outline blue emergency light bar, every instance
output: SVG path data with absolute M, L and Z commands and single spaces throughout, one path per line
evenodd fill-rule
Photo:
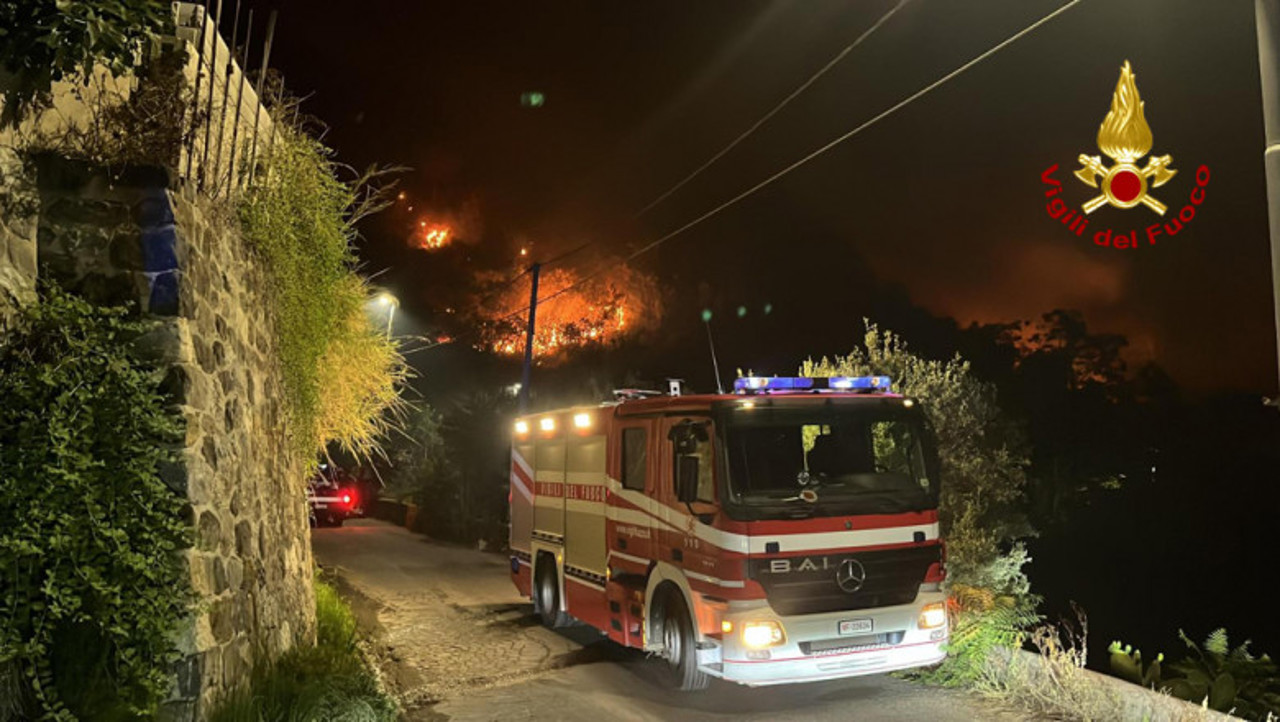
M 842 391 L 890 391 L 891 379 L 887 376 L 791 377 L 769 377 L 751 376 L 735 379 L 734 392 L 741 393 L 779 391 L 831 390 Z

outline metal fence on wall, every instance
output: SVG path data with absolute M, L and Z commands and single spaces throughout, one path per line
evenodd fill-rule
M 184 122 L 188 136 L 178 163 L 178 173 L 189 183 L 214 197 L 234 194 L 251 182 L 274 140 L 275 124 L 264 95 L 277 14 L 273 10 L 264 22 L 250 8 L 242 20 L 241 0 L 208 0 L 204 3 L 176 2 L 172 3 L 177 38 L 190 48 L 184 73 L 192 95 Z M 229 44 L 220 29 L 231 26 L 231 38 Z

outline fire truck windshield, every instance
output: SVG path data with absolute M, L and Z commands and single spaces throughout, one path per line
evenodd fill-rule
M 899 404 L 868 403 L 853 399 L 826 399 L 820 402 L 779 402 L 726 408 L 720 424 L 728 472 L 726 513 L 742 519 L 780 519 L 815 516 L 898 513 L 936 508 L 938 492 L 936 461 L 922 414 Z

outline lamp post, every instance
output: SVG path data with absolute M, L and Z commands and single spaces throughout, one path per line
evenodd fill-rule
M 393 320 L 395 312 L 399 305 L 398 299 L 394 295 L 384 291 L 377 296 L 377 303 L 381 306 L 387 308 L 387 327 L 386 331 L 388 339 L 391 337 Z

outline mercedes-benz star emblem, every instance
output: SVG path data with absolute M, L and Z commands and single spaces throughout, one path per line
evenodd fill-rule
M 855 559 L 850 558 L 842 561 L 836 571 L 836 581 L 841 590 L 850 594 L 859 590 L 864 584 L 866 577 L 866 572 L 862 564 Z

